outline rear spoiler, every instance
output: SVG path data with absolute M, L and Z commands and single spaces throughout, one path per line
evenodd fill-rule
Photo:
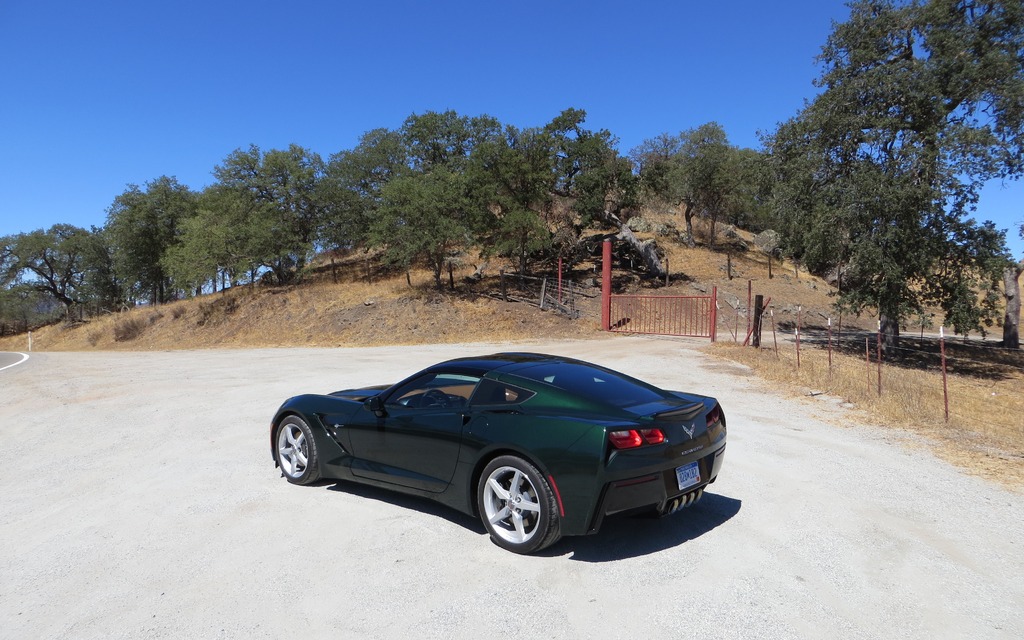
M 689 421 L 698 417 L 703 411 L 705 407 L 704 402 L 697 402 L 690 405 L 655 414 L 651 417 L 656 421 Z

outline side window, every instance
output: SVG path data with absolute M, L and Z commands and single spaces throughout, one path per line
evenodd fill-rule
M 432 409 L 443 408 L 459 409 L 465 406 L 477 385 L 479 377 L 448 373 L 439 373 L 422 376 L 402 386 L 387 398 L 386 404 L 414 408 Z
M 490 380 L 482 380 L 478 386 L 472 400 L 473 405 L 512 405 L 521 403 L 533 396 L 534 392 L 511 385 Z

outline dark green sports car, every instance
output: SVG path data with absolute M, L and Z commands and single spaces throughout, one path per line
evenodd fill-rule
M 327 395 L 302 395 L 287 400 L 274 416 L 270 431 L 272 457 L 290 483 L 307 484 L 324 478 L 349 480 L 428 497 L 472 515 L 478 515 L 495 543 L 516 553 L 529 553 L 548 547 L 562 536 L 597 533 L 606 515 L 644 511 L 667 514 L 695 503 L 720 471 L 726 442 L 725 416 L 714 398 L 660 389 L 615 371 L 570 358 L 530 353 L 503 353 L 487 356 L 451 360 L 430 367 L 393 386 L 340 391 Z

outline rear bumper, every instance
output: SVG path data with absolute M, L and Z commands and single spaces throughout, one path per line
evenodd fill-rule
M 676 467 L 672 467 L 648 474 L 631 478 L 613 481 L 605 485 L 587 533 L 592 534 L 599 530 L 606 516 L 633 511 L 651 510 L 660 513 L 668 512 L 695 503 L 705 487 L 716 480 L 724 458 L 725 444 L 723 441 L 720 447 L 697 460 L 700 472 L 700 482 L 683 490 L 679 490 L 675 471 Z

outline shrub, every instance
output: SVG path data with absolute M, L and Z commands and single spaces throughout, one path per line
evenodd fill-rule
M 115 341 L 120 342 L 129 341 L 135 339 L 141 335 L 147 325 L 141 318 L 131 317 L 116 323 L 113 330 Z

